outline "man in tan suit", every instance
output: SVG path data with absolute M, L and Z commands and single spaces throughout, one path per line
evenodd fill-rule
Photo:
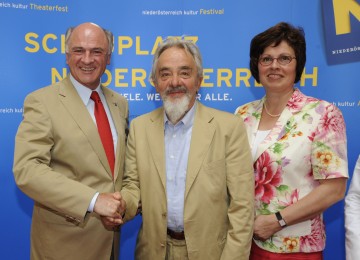
M 159 46 L 154 56 L 153 66 L 150 78 L 163 101 L 163 107 L 132 120 L 128 139 L 125 163 L 125 172 L 121 194 L 127 205 L 125 220 L 135 217 L 140 201 L 142 206 L 142 225 L 138 235 L 136 250 L 136 259 L 142 260 L 179 259 L 202 260 L 235 259 L 239 260 L 248 259 L 251 244 L 254 213 L 253 209 L 254 193 L 254 180 L 251 155 L 244 125 L 241 119 L 229 113 L 206 107 L 195 99 L 203 78 L 202 58 L 195 44 L 183 40 L 169 39 Z
M 70 70 L 70 75 L 60 82 L 38 90 L 28 95 L 25 100 L 23 119 L 17 131 L 13 171 L 17 185 L 26 194 L 34 200 L 31 235 L 31 259 L 87 260 L 118 259 L 119 241 L 119 226 L 121 222 L 122 208 L 119 191 L 121 187 L 123 174 L 128 113 L 128 102 L 117 93 L 101 85 L 100 79 L 109 63 L 113 46 L 113 34 L 92 23 L 84 23 L 68 30 L 66 34 L 66 60 Z M 95 103 L 90 97 L 95 90 L 101 99 L 107 118 L 110 142 L 115 159 L 108 158 L 103 145 L 103 140 L 98 133 Z M 114 218 L 118 221 L 112 225 L 103 224 L 101 219 L 106 217 Z

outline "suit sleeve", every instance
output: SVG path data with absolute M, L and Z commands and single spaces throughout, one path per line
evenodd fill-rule
M 54 131 L 52 128 L 52 120 L 47 112 L 45 105 L 41 101 L 41 96 L 32 94 L 25 98 L 23 120 L 20 125 L 15 140 L 15 146 L 13 170 L 16 183 L 21 190 L 35 201 L 70 218 L 75 218 L 78 222 L 83 221 L 92 198 L 97 191 L 81 183 L 71 179 L 51 168 L 52 160 L 57 160 L 51 157 L 54 147 Z
M 246 131 L 242 120 L 238 117 L 238 122 L 232 132 L 227 143 L 226 157 L 227 173 L 227 186 L 230 200 L 228 210 L 229 226 L 226 243 L 220 259 L 248 259 L 250 251 L 253 232 L 254 212 L 254 177 L 251 154 Z
M 352 179 L 348 193 L 345 199 L 345 219 L 346 241 L 346 259 L 351 260 L 355 260 L 360 259 L 360 156 L 359 156 L 356 164 Z
M 134 121 L 134 119 L 131 123 L 127 143 L 127 147 L 125 159 L 125 171 L 123 180 L 121 193 L 123 197 L 126 202 L 126 213 L 124 217 L 124 221 L 127 221 L 135 217 L 139 205 L 140 197 L 140 188 L 139 177 L 137 167 L 136 144 L 136 140 L 135 135 L 136 131 Z

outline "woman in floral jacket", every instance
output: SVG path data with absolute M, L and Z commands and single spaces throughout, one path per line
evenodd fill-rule
M 244 105 L 238 108 L 235 113 L 242 117 L 247 127 L 248 135 L 253 155 L 255 178 L 255 200 L 256 214 L 254 228 L 254 236 L 250 259 L 322 259 L 322 252 L 325 246 L 325 229 L 322 217 L 322 212 L 345 196 L 348 174 L 345 124 L 341 111 L 329 102 L 306 96 L 293 86 L 299 81 L 306 62 L 306 45 L 303 30 L 286 23 L 279 23 L 254 37 L 251 42 L 250 53 L 250 67 L 253 77 L 264 86 L 266 94 L 262 99 Z

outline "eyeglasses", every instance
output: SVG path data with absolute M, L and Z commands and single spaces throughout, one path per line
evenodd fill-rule
M 296 57 L 292 57 L 287 55 L 282 55 L 277 58 L 272 57 L 270 56 L 266 56 L 260 57 L 259 62 L 260 64 L 264 66 L 268 66 L 272 64 L 274 61 L 275 59 L 281 65 L 286 65 L 290 63 L 294 59 L 296 59 Z

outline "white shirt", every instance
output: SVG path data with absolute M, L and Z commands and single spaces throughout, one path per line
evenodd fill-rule
M 270 132 L 272 130 L 258 130 L 255 137 L 252 146 L 251 144 L 252 157 L 255 158 L 256 153 L 257 149 L 260 144 L 266 137 Z
M 87 109 L 93 120 L 96 125 L 96 121 L 94 113 L 95 105 L 94 101 L 90 98 L 91 94 L 93 90 L 90 89 L 82 85 L 73 78 L 71 74 L 70 75 L 70 79 L 75 88 Z M 99 95 L 107 115 L 111 130 L 114 146 L 114 153 L 116 153 L 117 137 L 117 132 L 108 106 L 104 95 L 102 91 L 101 92 L 100 83 L 99 86 L 93 91 L 97 91 Z
M 346 240 L 346 260 L 360 260 L 360 155 L 359 155 L 353 174 L 350 186 L 347 195 L 345 199 L 345 228 L 346 232 L 345 236 Z
M 183 216 L 184 214 L 184 200 L 186 181 L 186 177 L 192 130 L 195 114 L 196 103 L 186 114 L 182 120 L 180 120 L 175 126 L 170 122 L 165 114 L 164 120 L 165 128 L 165 147 L 166 169 L 166 186 L 167 200 L 168 214 L 167 223 L 169 229 L 179 232 L 184 230 Z
M 74 78 L 70 73 L 70 79 L 80 97 L 87 109 L 95 124 L 96 126 L 96 121 L 94 113 L 95 104 L 93 100 L 89 98 L 91 97 L 92 90 L 84 86 L 74 79 Z M 104 95 L 102 92 L 99 83 L 99 86 L 93 91 L 97 91 L 103 104 L 105 111 L 107 115 L 111 130 L 113 139 L 114 147 L 114 152 L 116 155 L 117 136 L 117 132 L 108 106 Z M 99 192 L 97 192 L 92 199 L 90 203 L 87 211 L 89 212 L 93 212 L 93 209 L 97 198 L 99 194 Z

